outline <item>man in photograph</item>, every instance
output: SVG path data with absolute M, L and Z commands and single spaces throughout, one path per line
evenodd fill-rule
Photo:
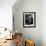
M 30 25 L 33 24 L 33 19 L 32 14 L 26 14 L 25 19 L 25 23 L 26 25 Z

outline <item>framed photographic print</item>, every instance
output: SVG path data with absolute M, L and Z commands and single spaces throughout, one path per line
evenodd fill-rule
M 36 12 L 24 12 L 23 15 L 23 27 L 36 27 Z

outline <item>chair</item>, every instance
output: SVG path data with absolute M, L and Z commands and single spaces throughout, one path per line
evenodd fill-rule
M 31 40 L 26 40 L 25 42 L 25 46 L 35 46 L 35 43 Z
M 22 46 L 22 33 L 15 33 L 14 37 L 13 37 L 15 40 L 16 46 Z

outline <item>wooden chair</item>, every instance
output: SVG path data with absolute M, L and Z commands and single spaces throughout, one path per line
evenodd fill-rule
M 35 43 L 31 40 L 26 40 L 25 42 L 25 46 L 35 46 Z
M 13 37 L 15 40 L 16 46 L 21 46 L 22 42 L 22 33 L 15 33 L 14 37 Z

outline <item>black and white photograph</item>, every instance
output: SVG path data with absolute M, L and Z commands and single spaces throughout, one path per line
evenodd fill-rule
M 34 12 L 24 12 L 23 15 L 23 27 L 35 27 L 36 25 L 36 21 L 35 16 L 36 18 L 36 13 Z

